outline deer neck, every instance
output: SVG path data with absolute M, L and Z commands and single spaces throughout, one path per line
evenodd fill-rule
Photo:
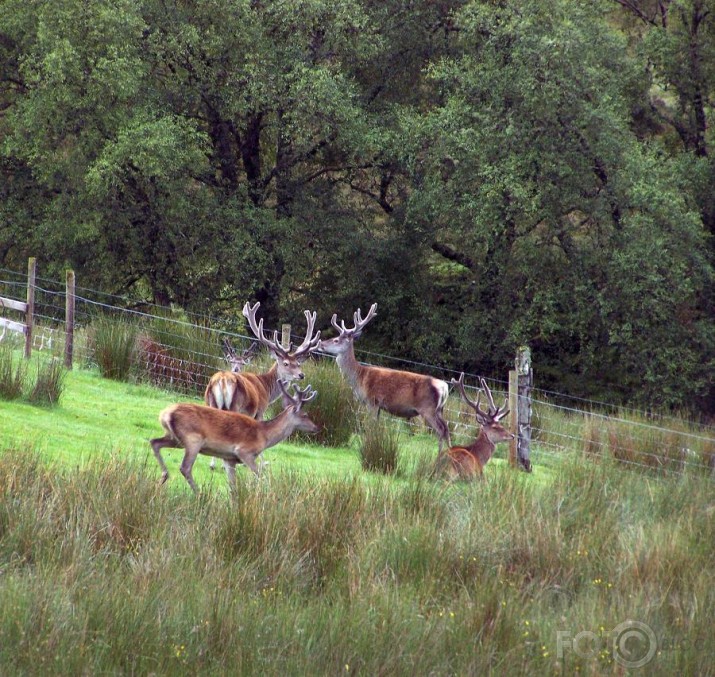
M 266 443 L 264 448 L 268 448 L 274 446 L 282 441 L 290 435 L 294 430 L 296 426 L 294 419 L 291 418 L 292 411 L 291 407 L 287 407 L 279 414 L 274 418 L 269 421 L 262 422 L 262 427 L 264 434 Z
M 356 359 L 352 342 L 351 342 L 346 350 L 336 357 L 336 362 L 341 372 L 353 390 L 360 391 L 360 375 L 365 369 Z
M 270 404 L 282 394 L 278 382 L 278 365 L 274 363 L 272 367 L 266 372 L 256 375 L 261 382 L 268 394 L 268 400 Z
M 489 461 L 493 454 L 495 449 L 495 445 L 488 437 L 483 427 L 474 442 L 468 447 L 466 447 L 478 460 L 482 467 Z

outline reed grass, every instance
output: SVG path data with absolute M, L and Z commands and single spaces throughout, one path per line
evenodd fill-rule
M 257 480 L 239 472 L 236 500 L 210 488 L 197 497 L 158 483 L 145 458 L 112 453 L 96 457 L 80 469 L 51 466 L 33 449 L 13 446 L 0 451 L 0 606 L 0 669 L 3 674 L 415 674 L 624 674 L 614 657 L 608 632 L 628 618 L 648 624 L 660 642 L 647 668 L 648 674 L 708 674 L 713 658 L 709 635 L 715 616 L 712 561 L 715 532 L 710 484 L 694 476 L 658 481 L 623 472 L 615 460 L 586 465 L 578 456 L 565 460 L 549 483 L 535 483 L 532 477 L 495 464 L 486 483 L 452 485 L 406 474 L 401 480 L 373 474 L 330 478 L 287 472 Z M 588 632 L 601 639 L 598 652 L 583 657 L 569 645 L 559 653 L 558 632 Z

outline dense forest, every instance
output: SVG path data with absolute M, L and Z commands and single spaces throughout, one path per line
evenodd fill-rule
M 379 302 L 379 314 L 360 346 L 444 367 L 503 377 L 519 344 L 531 345 L 539 385 L 577 395 L 713 414 L 715 351 L 713 264 L 715 249 L 715 0 L 351 0 L 3 0 L 0 4 L 0 266 L 23 271 L 28 256 L 37 256 L 44 276 L 62 278 L 66 267 L 74 268 L 82 286 L 235 321 L 245 300 L 261 301 L 267 324 L 301 320 L 303 308 L 315 309 L 324 327 L 334 312 L 350 320 L 355 309 Z

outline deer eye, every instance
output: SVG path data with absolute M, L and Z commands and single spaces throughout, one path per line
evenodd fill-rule
M 289 362 L 287 360 L 285 361 L 284 362 L 284 366 L 287 366 L 285 367 L 289 366 Z

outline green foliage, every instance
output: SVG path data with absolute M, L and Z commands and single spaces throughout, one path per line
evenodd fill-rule
M 363 411 L 361 415 L 360 426 L 359 454 L 362 468 L 368 471 L 377 472 L 389 475 L 394 473 L 398 466 L 400 454 L 399 440 L 400 436 L 399 430 L 392 421 L 387 420 L 387 416 L 377 417 L 373 411 Z
M 236 310 L 248 299 L 260 300 L 269 326 L 298 317 L 307 306 L 326 318 L 378 301 L 381 313 L 358 347 L 419 361 L 503 377 L 517 344 L 530 343 L 545 387 L 663 407 L 689 406 L 707 413 L 713 404 L 713 236 L 715 229 L 712 137 L 715 13 L 711 0 L 678 2 L 665 15 L 657 3 L 570 2 L 563 0 L 415 2 L 193 2 L 67 0 L 5 1 L 0 7 L 0 264 L 20 269 L 28 255 L 38 256 L 57 277 L 71 264 L 83 286 L 236 321 Z
M 19 399 L 23 393 L 27 376 L 27 367 L 26 362 L 17 358 L 11 346 L 7 344 L 0 344 L 0 398 L 7 400 Z
M 138 330 L 137 326 L 133 323 L 108 317 L 100 316 L 92 321 L 89 331 L 90 337 L 90 350 L 88 357 L 92 362 L 97 364 L 101 375 L 107 378 L 124 381 L 129 380 L 132 368 L 135 353 Z
M 65 388 L 66 369 L 62 363 L 58 358 L 53 358 L 46 360 L 37 360 L 37 375 L 27 397 L 30 404 L 50 406 L 57 405 Z
M 355 399 L 351 389 L 339 373 L 332 359 L 309 362 L 305 364 L 306 379 L 318 394 L 315 400 L 310 404 L 310 418 L 321 428 L 317 434 L 297 434 L 295 438 L 327 446 L 338 447 L 347 446 L 356 430 L 357 419 Z

